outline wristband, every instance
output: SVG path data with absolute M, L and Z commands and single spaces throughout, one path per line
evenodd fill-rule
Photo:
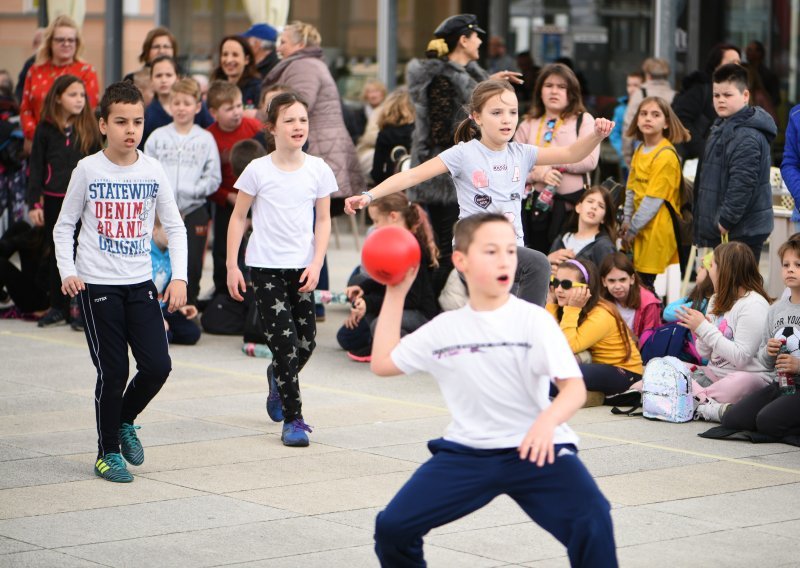
M 360 194 L 363 196 L 367 196 L 369 199 L 368 206 L 371 204 L 374 199 L 374 196 L 368 191 L 364 191 Z
M 33 204 L 32 209 L 36 210 L 40 210 L 43 209 L 43 205 L 41 203 L 37 202 Z

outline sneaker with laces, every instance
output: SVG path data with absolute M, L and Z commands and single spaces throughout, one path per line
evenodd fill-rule
M 281 440 L 285 446 L 298 447 L 305 447 L 309 445 L 309 440 L 306 432 L 311 433 L 312 429 L 305 423 L 303 419 L 296 419 L 283 425 Z
M 128 423 L 122 423 L 120 427 L 119 434 L 122 455 L 129 464 L 137 466 L 144 462 L 144 455 L 143 448 L 135 431 L 141 427 Z
M 121 483 L 133 482 L 133 477 L 127 469 L 124 461 L 119 453 L 110 453 L 97 459 L 94 469 L 96 475 L 112 482 Z
M 270 363 L 267 368 L 267 375 L 269 386 L 269 393 L 266 402 L 266 409 L 271 420 L 275 422 L 280 422 L 284 420 L 281 397 L 276 384 L 274 373 L 274 367 L 272 363 Z
M 64 313 L 60 309 L 51 308 L 43 317 L 38 320 L 37 326 L 43 328 L 58 326 L 67 324 L 67 319 Z
M 729 404 L 725 403 L 720 403 L 710 398 L 698 405 L 695 411 L 694 418 L 696 420 L 702 420 L 720 423 L 721 419 Z

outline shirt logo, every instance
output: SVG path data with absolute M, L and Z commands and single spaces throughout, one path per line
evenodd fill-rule
M 483 209 L 487 209 L 491 205 L 492 201 L 492 197 L 484 194 L 478 194 L 474 196 L 474 201 L 477 205 Z
M 500 164 L 498 165 L 493 165 L 492 168 L 495 172 L 507 171 L 508 167 L 506 164 Z
M 516 182 L 520 181 L 520 171 L 519 166 L 514 166 L 512 181 L 512 182 Z
M 473 186 L 477 189 L 484 188 L 489 186 L 488 178 L 485 172 L 479 169 L 480 170 L 475 170 L 472 174 L 472 180 Z

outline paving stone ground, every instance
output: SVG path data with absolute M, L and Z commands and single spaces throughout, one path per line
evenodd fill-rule
M 344 307 L 332 306 L 319 327 L 318 348 L 301 377 L 306 419 L 314 428 L 309 449 L 286 448 L 280 444 L 280 426 L 269 421 L 265 411 L 265 360 L 242 356 L 238 338 L 204 335 L 197 346 L 172 348 L 173 371 L 167 385 L 138 421 L 147 459 L 142 467 L 132 467 L 136 482 L 120 486 L 96 478 L 92 470 L 95 442 L 93 404 L 94 374 L 83 335 L 64 327 L 42 330 L 26 322 L 0 320 L 0 566 L 51 567 L 343 567 L 378 566 L 372 548 L 373 518 L 427 456 L 426 440 L 440 436 L 449 419 L 436 385 L 428 375 L 378 379 L 367 366 L 349 361 L 335 344 L 335 332 L 347 313 Z M 703 440 L 696 435 L 709 426 L 703 423 L 676 425 L 612 416 L 606 407 L 583 409 L 570 422 L 582 438 L 581 455 L 612 505 L 620 565 L 634 567 L 701 565 L 705 567 L 798 566 L 800 562 L 800 449 L 785 445 Z M 426 555 L 432 567 L 568 566 L 563 546 L 529 520 L 511 500 L 501 497 L 477 513 L 434 531 L 426 538 Z M 332 288 L 341 290 L 358 255 L 343 234 L 342 249 L 331 249 Z

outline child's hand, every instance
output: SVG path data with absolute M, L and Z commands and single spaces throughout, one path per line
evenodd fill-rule
M 364 295 L 363 289 L 360 286 L 354 285 L 352 286 L 348 286 L 345 290 L 345 294 L 350 301 L 353 302 Z
M 363 195 L 358 195 L 346 198 L 345 203 L 344 211 L 348 214 L 353 215 L 358 210 L 363 209 L 369 205 L 372 201 L 369 196 Z
M 44 214 L 43 209 L 31 209 L 28 214 L 32 224 L 39 227 L 44 226 Z
M 780 348 L 782 344 L 781 340 L 774 338 L 770 338 L 767 343 L 765 350 L 767 354 L 772 357 L 777 357 L 779 353 Z
M 353 302 L 350 314 L 344 325 L 349 329 L 354 329 L 359 323 L 366 313 L 366 304 L 363 298 L 359 298 Z
M 196 306 L 187 304 L 180 308 L 179 309 L 182 315 L 188 319 L 193 319 L 199 314 L 198 310 Z
M 586 285 L 579 287 L 572 287 L 567 293 L 567 305 L 569 306 L 583 308 L 587 304 L 590 297 L 591 297 L 591 293 Z
M 306 282 L 297 290 L 300 292 L 312 292 L 316 287 L 319 281 L 319 277 L 322 266 L 318 266 L 312 263 L 304 270 L 300 277 L 299 282 Z
M 596 118 L 595 120 L 594 129 L 595 135 L 603 139 L 609 136 L 614 127 L 615 123 L 604 118 Z
M 558 187 L 563 179 L 563 174 L 559 170 L 555 168 L 551 168 L 543 177 L 543 182 L 547 185 Z
M 540 468 L 544 465 L 554 463 L 555 455 L 554 449 L 553 436 L 556 425 L 551 421 L 547 415 L 540 415 L 533 424 L 518 448 L 518 452 L 521 459 L 536 463 Z
M 81 291 L 85 290 L 85 285 L 83 281 L 76 276 L 70 276 L 63 280 L 61 288 L 62 293 L 74 297 Z
M 729 230 L 724 227 L 720 224 L 718 224 L 718 229 L 720 233 L 721 236 L 728 234 Z
M 228 268 L 226 281 L 229 294 L 235 300 L 241 302 L 244 300 L 242 295 L 246 290 L 246 284 L 241 271 L 238 267 L 232 268 Z
M 548 255 L 548 259 L 551 264 L 558 265 L 567 260 L 574 259 L 576 254 L 570 249 L 565 248 L 553 252 Z
M 169 313 L 173 313 L 186 304 L 187 294 L 187 285 L 185 281 L 175 279 L 170 281 L 163 295 L 162 301 L 167 305 L 167 309 Z
M 557 299 L 555 295 L 555 290 L 552 285 L 548 285 L 548 289 L 547 298 L 546 302 L 549 304 L 558 304 Z
M 675 311 L 679 321 L 677 323 L 683 327 L 687 328 L 694 332 L 706 319 L 703 313 L 697 310 L 695 310 L 686 306 L 681 306 Z
M 800 359 L 789 354 L 782 354 L 777 356 L 775 368 L 777 372 L 787 373 L 794 375 L 800 374 Z
M 629 249 L 632 245 L 635 239 L 635 234 L 631 233 L 627 228 L 621 236 L 622 249 Z

